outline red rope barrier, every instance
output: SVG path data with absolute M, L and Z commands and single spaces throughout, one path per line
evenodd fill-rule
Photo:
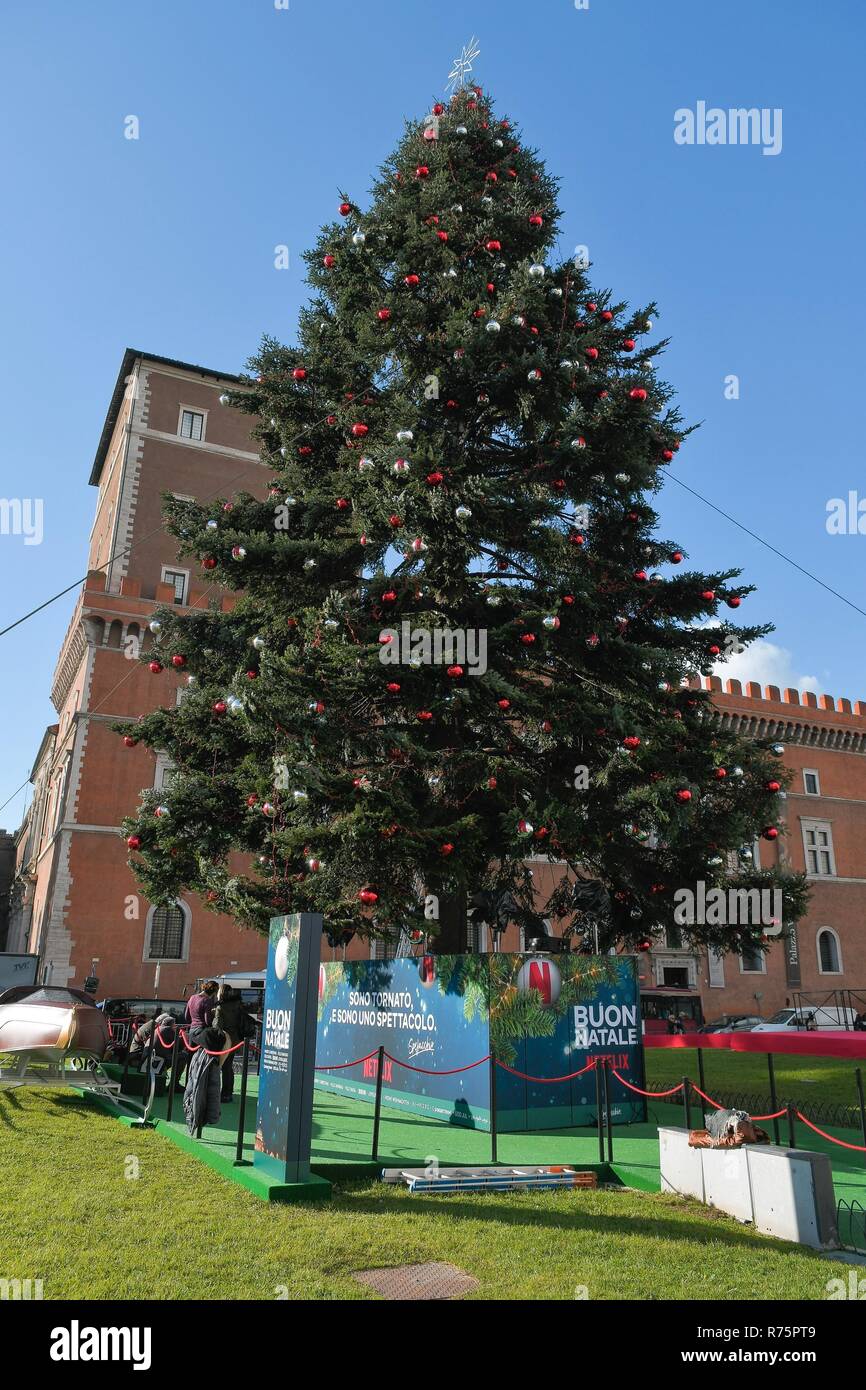
M 491 1060 L 491 1053 L 473 1063 L 466 1066 L 443 1070 L 418 1068 L 396 1058 L 384 1051 L 384 1056 L 397 1065 L 403 1068 L 420 1074 L 442 1076 L 460 1073 L 470 1070 Z
M 370 1053 L 353 1061 L 340 1064 L 322 1065 L 315 1066 L 313 1070 L 320 1071 L 326 1071 L 343 1069 L 352 1067 L 370 1059 L 378 1054 L 378 1048 Z
M 675 1094 L 683 1089 L 683 1085 L 682 1081 L 675 1087 L 665 1091 L 647 1091 L 635 1086 L 624 1078 L 620 1074 L 615 1068 L 611 1068 L 612 1074 L 624 1085 L 630 1090 L 647 1097 L 656 1098 L 664 1097 Z
M 786 1108 L 771 1114 L 753 1116 L 749 1117 L 754 1120 L 763 1121 L 767 1121 L 780 1118 L 786 1114 Z
M 549 1084 L 567 1081 L 584 1074 L 588 1071 L 594 1069 L 596 1064 L 595 1059 L 591 1059 L 583 1069 L 558 1077 L 540 1077 L 523 1073 L 500 1061 L 496 1061 L 496 1065 L 513 1075 L 519 1078 L 536 1083 Z
M 236 1051 L 244 1045 L 242 1041 L 229 1048 L 221 1051 L 215 1051 L 205 1048 L 206 1055 L 217 1057 L 225 1057 Z M 188 1050 L 192 1052 L 196 1052 L 201 1049 L 202 1045 L 193 1045 L 182 1028 L 180 1034 L 183 1041 Z
M 706 1101 L 718 1110 L 727 1108 L 717 1102 L 707 1095 L 692 1081 L 691 1085 L 695 1092 L 699 1095 Z M 754 1118 L 773 1118 L 771 1117 L 751 1117 Z
M 816 1126 L 810 1121 L 798 1110 L 796 1113 L 798 1118 L 802 1121 L 811 1129 L 830 1142 L 838 1146 L 851 1150 L 861 1152 L 866 1152 L 866 1147 L 849 1143 L 835 1138 Z

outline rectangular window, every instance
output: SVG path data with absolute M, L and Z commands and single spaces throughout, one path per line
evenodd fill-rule
M 151 960 L 183 960 L 185 917 L 182 908 L 175 906 L 157 908 L 153 913 L 150 925 L 147 958 Z
M 829 822 L 803 821 L 802 827 L 807 875 L 813 876 L 833 876 L 836 872 L 832 840 L 831 826 Z
M 762 952 L 756 948 L 744 948 L 740 955 L 740 967 L 742 973 L 758 973 L 762 974 L 766 973 L 766 967 L 765 958 Z
M 184 606 L 187 598 L 188 572 L 164 567 L 162 571 L 162 582 L 172 585 L 174 592 L 174 603 Z
M 199 441 L 203 440 L 204 430 L 204 414 L 193 410 L 183 409 L 181 413 L 179 434 L 184 438 Z
M 805 793 L 809 795 L 820 795 L 820 788 L 819 775 L 817 770 L 809 769 L 804 769 L 803 774 Z

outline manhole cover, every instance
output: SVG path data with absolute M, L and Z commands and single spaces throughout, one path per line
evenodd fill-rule
M 397 1301 L 451 1300 L 478 1288 L 478 1281 L 458 1268 L 447 1263 L 429 1262 L 420 1264 L 368 1270 L 355 1272 L 353 1278 L 372 1288 L 385 1299 Z

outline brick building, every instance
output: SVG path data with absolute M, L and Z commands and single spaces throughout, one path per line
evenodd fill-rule
M 699 999 L 706 1021 L 728 1013 L 771 1015 L 800 993 L 817 1003 L 845 989 L 859 992 L 859 1011 L 866 1009 L 866 703 L 810 693 L 750 683 L 710 678 L 704 682 L 713 692 L 719 722 L 750 736 L 772 738 L 785 746 L 783 762 L 795 774 L 789 790 L 782 800 L 779 822 L 788 832 L 773 843 L 761 839 L 752 847 L 756 865 L 767 868 L 782 864 L 808 875 L 811 892 L 808 914 L 770 946 L 769 952 L 745 958 L 732 953 L 721 957 L 683 947 L 674 928 L 642 960 L 642 990 L 652 1012 L 692 1012 Z
M 157 603 L 176 603 L 183 608 L 232 603 L 232 598 L 198 578 L 197 571 L 178 559 L 176 544 L 160 525 L 163 492 L 202 499 L 243 490 L 265 496 L 264 471 L 250 437 L 250 417 L 220 404 L 219 396 L 237 377 L 128 349 L 123 358 L 89 481 L 98 491 L 85 580 L 59 655 L 50 696 L 59 720 L 47 730 L 30 776 L 35 793 L 16 838 L 16 878 L 7 949 L 39 953 L 42 979 L 80 985 L 96 959 L 101 993 L 153 995 L 158 970 L 161 997 L 176 997 L 198 975 L 216 970 L 260 968 L 266 953 L 262 939 L 188 895 L 174 910 L 156 910 L 140 896 L 119 831 L 123 817 L 135 809 L 141 788 L 161 785 L 166 763 L 143 746 L 127 749 L 109 726 L 119 718 L 134 717 L 177 699 L 181 681 L 170 671 L 154 676 L 133 657 L 149 645 L 148 623 Z

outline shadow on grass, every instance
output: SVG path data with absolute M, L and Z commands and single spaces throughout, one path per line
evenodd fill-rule
M 591 1233 L 618 1238 L 649 1238 L 706 1245 L 708 1238 L 733 1250 L 751 1251 L 770 1248 L 780 1255 L 810 1255 L 818 1254 L 799 1245 L 782 1243 L 755 1233 L 751 1227 L 739 1227 L 731 1219 L 708 1208 L 705 1218 L 698 1214 L 676 1217 L 665 1214 L 656 1194 L 630 1192 L 626 1196 L 647 1202 L 647 1214 L 638 1216 L 630 1212 L 613 1212 L 601 1215 L 579 1207 L 557 1210 L 501 1205 L 489 1206 L 486 1199 L 469 1198 L 468 1194 L 433 1197 L 413 1196 L 406 1198 L 417 1215 L 446 1216 L 452 1221 L 493 1222 L 498 1226 L 546 1228 L 569 1234 Z M 335 1198 L 351 1208 L 352 1215 L 369 1215 L 381 1222 L 392 1212 L 399 1217 L 406 1213 L 402 1202 L 384 1211 L 381 1199 L 346 1183 L 335 1190 Z M 581 1200 L 580 1194 L 556 1193 L 557 1198 Z M 613 1190 L 609 1195 L 613 1198 L 626 1195 Z

